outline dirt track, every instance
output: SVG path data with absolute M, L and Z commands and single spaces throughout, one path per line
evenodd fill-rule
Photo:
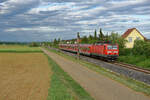
M 102 75 L 95 73 L 97 72 L 92 71 L 85 67 L 72 61 L 60 56 L 56 54 L 43 49 L 43 51 L 47 54 L 60 65 L 62 69 L 68 73 L 68 74 L 72 76 L 72 78 L 78 82 L 88 93 L 90 93 L 93 98 L 95 98 L 95 100 L 150 100 L 150 97 L 144 95 L 144 94 L 136 92 L 119 83 L 108 78 Z
M 50 71 L 47 58 L 41 53 L 24 53 L 26 54 L 20 53 L 0 53 L 0 100 L 46 100 L 48 93 L 50 75 Z

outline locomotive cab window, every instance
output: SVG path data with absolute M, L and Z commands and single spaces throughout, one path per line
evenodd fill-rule
M 110 45 L 106 47 L 109 49 L 107 50 L 113 50 L 111 49 L 116 50 L 118 49 L 116 45 Z
M 109 49 L 107 50 L 111 50 L 112 48 L 112 46 L 110 45 L 106 47 Z
M 117 50 L 117 46 L 113 46 L 113 50 Z

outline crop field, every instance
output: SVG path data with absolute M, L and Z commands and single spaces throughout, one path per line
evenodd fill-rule
M 32 47 L 17 45 L 0 45 L 0 100 L 84 100 L 92 100 L 85 90 L 68 75 L 52 60 L 47 56 L 42 51 L 39 47 Z
M 48 59 L 46 58 L 44 54 L 40 53 L 0 53 L 0 100 L 46 100 L 46 99 L 48 95 L 48 89 L 50 85 L 50 79 L 51 73 L 50 68 L 48 63 Z
M 23 53 L 30 52 L 42 52 L 39 47 L 31 47 L 27 46 L 15 45 L 0 45 L 0 52 L 14 52 L 18 53 L 19 52 L 25 52 Z

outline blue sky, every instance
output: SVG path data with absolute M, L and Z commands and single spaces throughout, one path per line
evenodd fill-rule
M 101 27 L 106 35 L 107 31 L 109 33 L 113 31 L 117 32 L 122 35 L 128 28 L 136 27 L 145 37 L 150 38 L 150 0 L 0 0 L 0 41 L 20 41 L 24 42 L 35 41 L 47 41 L 55 39 L 53 38 L 70 39 L 75 38 L 77 32 L 80 32 L 81 36 L 88 35 L 93 33 L 95 29 L 99 30 Z

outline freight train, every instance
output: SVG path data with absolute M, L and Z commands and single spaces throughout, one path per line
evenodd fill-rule
M 80 54 L 90 56 L 94 56 L 99 57 L 106 60 L 110 60 L 113 61 L 117 59 L 119 55 L 119 48 L 118 44 L 113 44 L 109 42 L 98 42 L 94 44 L 59 44 L 59 48 L 62 50 L 68 51 L 76 53 L 79 51 Z

